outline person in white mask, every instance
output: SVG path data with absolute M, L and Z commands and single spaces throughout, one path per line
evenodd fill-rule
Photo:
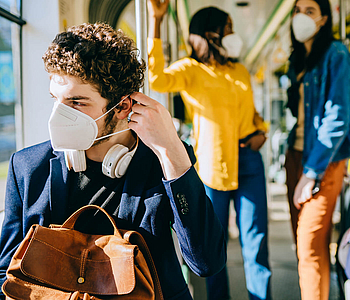
M 152 255 L 161 284 L 164 299 L 192 299 L 181 269 L 172 238 L 172 227 L 177 235 L 184 258 L 195 273 L 201 276 L 209 276 L 223 269 L 226 259 L 226 247 L 223 229 L 205 192 L 204 186 L 193 166 L 195 159 L 192 148 L 179 139 L 170 114 L 159 102 L 137 91 L 141 88 L 144 80 L 145 62 L 138 57 L 134 42 L 121 31 L 116 31 L 107 24 L 95 23 L 76 26 L 58 34 L 43 56 L 46 70 L 50 76 L 50 93 L 53 99 L 53 109 L 48 123 L 50 140 L 15 153 L 11 158 L 6 189 L 5 213 L 0 242 L 0 285 L 6 278 L 6 271 L 13 253 L 33 224 L 62 224 L 73 212 L 87 204 L 99 205 L 113 216 L 119 228 L 138 230 L 144 237 Z M 90 233 L 110 234 L 111 227 L 102 215 L 96 214 L 87 221 L 82 218 L 79 228 Z M 209 230 L 202 230 L 209 225 Z
M 186 108 L 188 119 L 192 126 L 195 151 L 198 160 L 196 167 L 200 177 L 205 185 L 206 191 L 223 226 L 228 242 L 229 213 L 230 203 L 233 198 L 236 215 L 236 221 L 240 235 L 247 289 L 250 299 L 270 299 L 270 282 L 271 274 L 268 257 L 267 207 L 264 168 L 259 150 L 266 140 L 267 128 L 255 108 L 249 72 L 239 61 L 244 42 L 234 30 L 233 22 L 229 14 L 215 7 L 205 7 L 194 13 L 189 26 L 189 44 L 191 48 L 190 56 L 180 59 L 165 68 L 160 31 L 160 24 L 167 10 L 169 1 L 148 0 L 149 20 L 149 37 L 148 42 L 150 87 L 159 92 L 179 92 Z M 220 272 L 206 279 L 207 300 L 231 299 L 228 274 L 226 265 Z M 233 285 L 232 298 L 235 298 Z
M 330 257 L 329 246 L 333 223 L 332 217 L 338 196 L 341 192 L 346 162 L 350 154 L 350 58 L 348 50 L 340 41 L 335 41 L 333 35 L 331 6 L 328 0 L 297 0 L 292 11 L 291 30 L 292 50 L 288 75 L 291 81 L 291 86 L 288 90 L 288 101 L 287 106 L 298 120 L 289 135 L 285 166 L 287 174 L 288 199 L 290 208 L 292 229 L 297 247 L 298 266 L 301 295 L 302 300 L 328 300 L 330 287 Z

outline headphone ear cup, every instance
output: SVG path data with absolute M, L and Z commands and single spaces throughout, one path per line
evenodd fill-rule
M 86 160 L 85 151 L 83 150 L 70 150 L 68 151 L 64 151 L 65 160 L 67 168 L 71 171 L 72 167 L 75 172 L 85 171 L 86 169 Z
M 115 169 L 115 175 L 117 178 L 121 178 L 126 172 L 131 160 L 133 157 L 133 153 L 132 153 L 128 152 L 130 153 L 125 154 L 118 162 Z
M 102 170 L 103 174 L 107 176 L 112 178 L 116 178 L 116 177 L 120 178 L 122 176 L 116 176 L 115 171 L 120 160 L 129 150 L 128 148 L 122 145 L 118 144 L 116 144 L 110 148 L 104 158 L 102 165 Z

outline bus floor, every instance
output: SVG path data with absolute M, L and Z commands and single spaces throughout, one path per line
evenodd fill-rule
M 269 195 L 269 253 L 270 263 L 272 271 L 271 284 L 272 300 L 300 300 L 300 290 L 298 281 L 297 262 L 294 243 L 290 226 L 289 211 L 286 195 L 286 186 L 273 183 L 268 187 Z M 249 300 L 247 291 L 245 285 L 245 280 L 240 246 L 238 238 L 238 233 L 231 229 L 230 239 L 228 245 L 228 253 L 227 264 L 229 276 L 231 298 L 234 300 Z M 205 279 L 190 273 L 190 287 L 195 300 L 207 300 L 205 284 Z M 334 250 L 331 251 L 332 259 L 331 280 L 330 295 L 329 300 L 341 300 L 335 265 Z M 338 234 L 334 228 L 332 235 L 332 249 L 338 238 Z

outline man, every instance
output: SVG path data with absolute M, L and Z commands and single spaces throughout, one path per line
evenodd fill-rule
M 0 277 L 2 285 L 6 277 L 6 271 L 12 255 L 32 224 L 38 223 L 45 226 L 53 223 L 60 224 L 77 209 L 87 204 L 94 204 L 104 207 L 116 220 L 118 227 L 138 230 L 143 235 L 151 251 L 157 270 L 165 299 L 192 299 L 178 263 L 171 235 L 170 224 L 177 234 L 184 259 L 192 270 L 200 276 L 209 276 L 221 270 L 225 264 L 226 254 L 223 229 L 213 210 L 210 200 L 206 197 L 204 187 L 193 166 L 194 160 L 193 149 L 182 143 L 178 137 L 169 112 L 155 100 L 137 92 L 142 85 L 145 65 L 137 59 L 137 51 L 132 41 L 120 31 L 114 31 L 109 25 L 96 23 L 77 26 L 57 35 L 43 57 L 46 69 L 50 76 L 50 92 L 55 101 L 49 124 L 51 140 L 15 153 L 10 162 L 6 193 L 5 214 L 0 243 Z M 109 229 L 98 213 L 88 224 L 80 224 L 90 232 L 106 233 Z

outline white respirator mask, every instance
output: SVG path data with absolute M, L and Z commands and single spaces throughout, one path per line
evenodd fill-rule
M 292 23 L 292 27 L 294 35 L 297 41 L 301 43 L 303 43 L 307 41 L 313 37 L 317 31 L 318 27 L 315 23 L 323 18 L 323 16 L 321 16 L 315 19 L 313 19 L 309 16 L 306 15 L 302 13 L 297 13 L 293 18 Z
M 105 113 L 96 119 L 94 119 L 87 115 L 73 108 L 58 102 L 55 103 L 48 123 L 52 148 L 57 151 L 64 151 L 65 162 L 68 169 L 77 172 L 85 171 L 87 167 L 86 160 L 85 150 L 89 149 L 93 144 L 96 141 L 130 130 L 129 128 L 97 138 L 98 130 L 96 122 L 111 111 L 130 95 L 128 95 Z M 126 172 L 130 162 L 136 151 L 138 144 L 138 137 L 135 145 L 132 150 L 122 145 L 116 144 L 111 147 L 106 154 L 102 163 L 102 171 L 104 175 L 113 178 L 121 178 Z
M 240 55 L 243 45 L 243 41 L 241 37 L 236 33 L 235 33 L 224 36 L 222 39 L 222 45 L 225 49 L 227 52 L 227 56 L 231 58 L 238 58 Z
M 238 58 L 240 55 L 243 45 L 243 41 L 241 37 L 236 33 L 232 33 L 227 35 L 223 37 L 221 42 L 222 46 L 223 47 L 221 47 L 217 45 L 211 40 L 209 40 L 212 46 L 218 50 L 221 56 L 225 57 L 234 58 Z M 220 38 L 220 34 L 214 33 L 216 38 Z
M 94 142 L 125 131 L 130 129 L 127 129 L 97 138 L 98 130 L 96 122 L 110 112 L 125 99 L 130 96 L 129 95 L 125 97 L 108 111 L 96 119 L 91 118 L 90 116 L 62 103 L 55 102 L 48 124 L 51 142 L 53 149 L 57 151 L 74 150 L 87 150 L 92 146 Z

